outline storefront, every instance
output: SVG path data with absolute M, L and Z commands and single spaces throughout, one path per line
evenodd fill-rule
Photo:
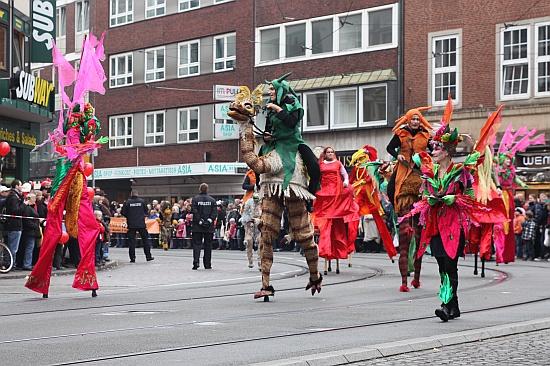
M 247 168 L 246 163 L 224 162 L 217 163 L 206 162 L 202 163 L 173 164 L 169 165 L 147 166 L 96 169 L 89 180 L 95 181 L 94 185 L 104 191 L 109 199 L 121 202 L 125 200 L 132 189 L 136 189 L 141 197 L 148 199 L 175 201 L 195 196 L 198 192 L 200 183 L 207 183 L 209 187 L 209 194 L 217 198 L 222 199 L 241 197 L 244 193 L 242 185 Z
M 550 192 L 550 145 L 543 145 L 539 146 L 534 146 L 529 148 L 524 152 L 516 154 L 517 175 L 529 185 L 529 189 L 523 191 L 527 194 L 537 194 L 543 192 Z

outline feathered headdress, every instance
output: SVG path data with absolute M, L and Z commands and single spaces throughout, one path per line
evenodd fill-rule
M 433 129 L 430 123 L 424 117 L 421 112 L 431 109 L 431 106 L 427 106 L 425 107 L 419 107 L 411 109 L 404 115 L 397 120 L 396 119 L 395 125 L 392 130 L 394 133 L 410 121 L 415 114 L 419 117 L 422 128 L 429 132 Z
M 364 145 L 361 149 L 357 150 L 352 156 L 352 158 L 350 162 L 350 165 L 358 165 L 363 164 L 369 162 L 375 161 L 378 159 L 377 150 L 372 146 L 368 145 Z
M 453 107 L 451 95 L 449 94 L 447 102 L 444 113 L 441 120 L 441 125 L 436 132 L 434 138 L 433 136 L 432 144 L 440 144 L 451 156 L 455 154 L 458 143 L 462 141 L 462 137 L 459 133 L 458 128 L 451 129 L 450 124 L 451 116 L 452 118 Z
M 536 145 L 545 144 L 545 138 L 544 133 L 534 136 L 538 130 L 534 129 L 530 130 L 525 126 L 520 128 L 514 132 L 513 127 L 509 124 L 502 138 L 497 153 L 499 162 L 502 163 L 506 157 L 510 158 L 513 161 L 517 152 L 521 152 L 526 150 L 526 148 L 532 145 Z

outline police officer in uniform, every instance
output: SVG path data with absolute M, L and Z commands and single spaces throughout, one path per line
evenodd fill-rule
M 205 182 L 200 185 L 200 194 L 196 196 L 192 199 L 192 207 L 193 221 L 192 232 L 193 254 L 193 270 L 197 270 L 199 267 L 199 263 L 201 246 L 204 246 L 203 264 L 205 269 L 211 269 L 211 257 L 213 233 L 215 228 L 214 221 L 217 215 L 217 208 L 215 199 L 208 194 L 208 186 Z
M 147 207 L 143 199 L 139 197 L 137 191 L 133 190 L 129 199 L 124 203 L 121 214 L 127 218 L 127 222 L 128 230 L 127 234 L 129 247 L 129 255 L 131 264 L 135 262 L 136 232 L 139 232 L 141 238 L 142 238 L 144 253 L 147 261 L 151 261 L 155 259 L 151 256 L 151 246 L 148 233 L 146 229 L 145 218 L 148 213 Z

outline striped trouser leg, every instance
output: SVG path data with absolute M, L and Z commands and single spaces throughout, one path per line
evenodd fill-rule
M 286 204 L 288 209 L 290 229 L 291 230 L 293 239 L 299 244 L 304 251 L 310 274 L 310 280 L 315 281 L 319 279 L 318 264 L 318 248 L 314 241 L 313 235 L 314 233 L 312 224 L 308 213 L 305 207 L 304 201 L 291 193 L 291 196 L 286 198 Z
M 270 283 L 270 273 L 273 261 L 273 241 L 278 237 L 280 229 L 282 212 L 283 210 L 281 199 L 277 197 L 264 197 L 262 200 L 261 229 L 261 261 L 262 283 L 262 288 L 267 288 Z

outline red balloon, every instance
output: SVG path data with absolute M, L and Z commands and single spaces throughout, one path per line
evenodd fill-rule
M 10 152 L 11 148 L 9 144 L 7 142 L 3 141 L 1 142 L 0 143 L 0 156 L 3 157 L 7 155 Z
M 68 239 L 69 241 L 69 236 L 67 232 L 62 232 L 62 234 L 59 240 L 59 242 L 63 244 L 67 243 Z
M 92 164 L 90 163 L 85 163 L 83 169 L 83 173 L 84 171 L 85 176 L 90 176 L 92 174 L 94 169 Z
M 93 202 L 93 200 L 95 196 L 95 192 L 93 188 L 91 187 L 87 187 L 87 190 L 88 196 L 91 202 L 92 200 Z

